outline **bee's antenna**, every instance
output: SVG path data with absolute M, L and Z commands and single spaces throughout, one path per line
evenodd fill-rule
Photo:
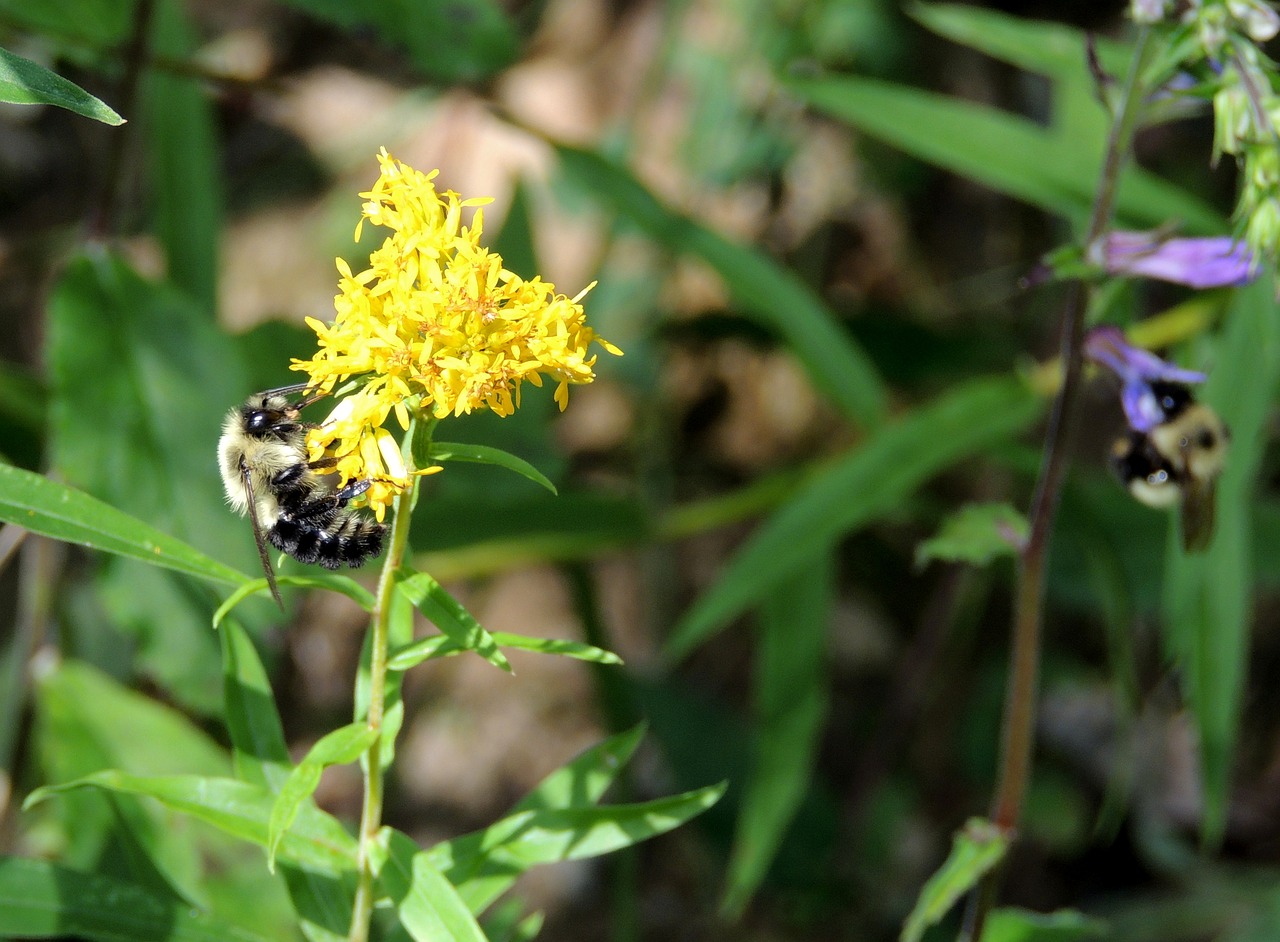
M 303 382 L 266 390 L 258 394 L 259 396 L 288 395 L 303 392 L 312 387 L 310 382 Z M 328 393 L 316 392 L 311 395 L 300 400 L 293 405 L 295 409 L 300 410 L 325 397 Z

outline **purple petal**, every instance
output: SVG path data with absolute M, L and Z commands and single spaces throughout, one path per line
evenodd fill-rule
M 1106 236 L 1103 246 L 1104 267 L 1109 273 L 1147 277 L 1197 288 L 1239 286 L 1249 283 L 1257 276 L 1259 269 L 1251 252 L 1240 242 L 1230 237 L 1169 238 L 1161 239 L 1156 233 L 1114 232 Z
M 1122 381 L 1121 402 L 1128 424 L 1137 431 L 1146 432 L 1168 419 L 1152 384 L 1156 382 L 1187 384 L 1203 382 L 1207 376 L 1203 373 L 1181 368 L 1162 360 L 1149 351 L 1129 345 L 1120 329 L 1107 325 L 1091 329 L 1085 338 L 1084 351 L 1086 358 L 1110 369 Z

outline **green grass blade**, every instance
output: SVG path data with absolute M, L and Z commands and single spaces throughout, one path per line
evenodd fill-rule
M 211 98 L 195 78 L 163 70 L 148 70 L 143 86 L 142 102 L 145 114 L 149 183 L 155 211 L 155 233 L 164 248 L 169 280 L 194 299 L 210 322 L 216 309 L 219 238 L 223 227 L 224 184 L 219 159 L 219 147 Z M 166 2 L 156 5 L 153 37 L 158 52 L 183 62 L 194 54 L 198 41 L 183 3 Z
M 143 940 L 167 940 L 171 942 L 265 942 L 265 938 L 199 911 L 183 901 L 154 894 L 141 887 L 104 874 L 79 872 L 44 861 L 7 857 L 0 858 L 0 938 L 73 938 L 102 942 L 139 942 Z
M 277 585 L 284 587 L 318 588 L 336 592 L 351 599 L 367 612 L 372 610 L 374 599 L 372 593 L 349 576 L 333 573 L 318 573 L 313 575 L 299 576 L 276 575 Z M 217 629 L 225 618 L 244 600 L 259 594 L 269 597 L 269 583 L 264 577 L 250 580 L 233 592 L 216 610 L 212 619 L 212 628 Z
M 1168 626 L 1167 646 L 1183 672 L 1185 689 L 1198 727 L 1204 803 L 1203 836 L 1210 845 L 1220 841 L 1225 824 L 1248 654 L 1254 572 L 1251 550 L 1254 504 L 1269 427 L 1269 410 L 1280 383 L 1280 327 L 1276 320 L 1271 285 L 1266 278 L 1239 293 L 1222 332 L 1217 359 L 1222 366 L 1211 374 L 1202 398 L 1216 408 L 1233 432 L 1227 466 L 1217 487 L 1217 533 L 1210 548 L 1200 555 L 1183 555 L 1172 536 L 1166 579 L 1164 605 Z
M 661 204 L 636 178 L 623 168 L 592 152 L 561 146 L 556 149 L 565 172 L 671 252 L 697 256 L 720 274 L 741 311 L 780 336 L 801 362 L 818 388 L 844 413 L 868 426 L 879 425 L 887 410 L 887 393 L 872 361 L 841 326 L 836 317 L 809 286 L 760 250 L 732 241 Z
M 739 918 L 764 879 L 787 829 L 808 790 L 828 703 L 825 648 L 833 591 L 833 559 L 826 557 L 814 561 L 767 598 L 761 608 L 754 691 L 759 728 L 753 765 L 744 789 L 721 907 L 732 919 Z
M 1020 379 L 1004 377 L 971 381 L 906 414 L 873 435 L 799 489 L 798 493 L 773 514 L 729 563 L 716 583 L 698 600 L 677 626 L 667 650 L 671 656 L 680 658 L 737 615 L 775 591 L 780 581 L 854 530 L 899 506 L 912 492 L 931 477 L 958 462 L 1014 437 L 1038 417 L 1043 404 Z
M 1027 120 L 997 110 L 895 84 L 850 76 L 786 80 L 786 87 L 814 107 L 924 161 L 943 168 L 1078 223 L 1086 218 L 1092 201 L 1101 159 L 1102 140 L 1063 142 L 1059 136 Z M 1153 228 L 1178 219 L 1189 232 L 1215 234 L 1226 231 L 1226 221 L 1202 200 L 1147 172 L 1132 168 L 1122 177 L 1117 204 L 1117 223 L 1124 228 Z
M 100 122 L 117 126 L 126 121 L 106 104 L 80 87 L 38 64 L 0 48 L 0 101 L 21 104 L 45 104 L 57 106 Z
M 992 10 L 959 4 L 937 3 L 910 3 L 907 13 L 933 32 L 1019 68 L 1058 79 L 1071 80 L 1082 74 L 1087 62 L 1084 32 L 1075 27 L 1045 20 L 1023 18 Z M 1132 52 L 1123 44 L 1096 37 L 1095 47 L 1104 66 L 1113 74 L 1124 74 Z

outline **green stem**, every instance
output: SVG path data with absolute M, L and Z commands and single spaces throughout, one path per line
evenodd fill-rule
M 1060 344 L 1063 379 L 1050 416 L 1040 473 L 1031 505 L 1029 535 L 1020 557 L 1012 629 L 1010 674 L 1006 693 L 1000 769 L 991 818 L 1000 829 L 1013 833 L 1019 824 L 1029 777 L 1033 750 L 1044 590 L 1048 549 L 1067 465 L 1067 456 L 1081 376 L 1085 316 L 1091 293 L 1078 281 L 1071 284 L 1065 305 Z M 1130 152 L 1142 96 L 1141 74 L 1146 62 L 1149 32 L 1143 28 L 1138 35 L 1129 70 L 1108 136 L 1102 169 L 1085 237 L 1086 254 L 1093 256 L 1113 214 L 1121 173 Z M 987 914 L 994 902 L 1000 874 L 997 868 L 987 873 L 971 897 L 960 940 L 980 942 Z
M 379 579 L 372 616 L 368 681 L 368 700 L 365 718 L 369 729 L 382 733 L 387 691 L 387 668 L 389 624 L 396 573 L 403 561 L 408 543 L 412 507 L 414 503 L 419 479 L 414 476 L 411 487 L 396 499 L 389 545 Z M 367 942 L 375 895 L 375 849 L 382 823 L 383 789 L 382 736 L 378 735 L 361 762 L 364 779 L 364 792 L 357 855 L 357 885 L 353 905 L 353 915 L 348 942 Z

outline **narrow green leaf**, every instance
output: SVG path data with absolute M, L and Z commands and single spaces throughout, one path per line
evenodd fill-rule
M 1016 554 L 1029 533 L 1029 525 L 1024 516 L 1009 504 L 1002 503 L 968 504 L 945 519 L 937 534 L 917 546 L 915 557 L 916 567 L 922 567 L 931 560 L 938 559 L 950 562 L 962 562 L 982 566 L 999 556 Z
M 247 577 L 228 566 L 212 559 L 185 543 L 80 491 L 20 468 L 0 465 L 0 519 L 52 538 L 123 556 L 216 582 L 238 584 L 244 582 Z
M 219 158 L 222 151 L 218 141 L 211 97 L 195 78 L 166 70 L 148 69 L 142 87 L 150 189 L 155 211 L 154 228 L 166 254 L 168 279 L 195 300 L 211 323 L 216 307 L 219 240 L 223 225 L 224 186 Z M 155 6 L 152 36 L 157 51 L 178 61 L 186 61 L 197 50 L 198 40 L 184 4 L 167 0 Z
M 374 27 L 383 39 L 405 49 L 418 69 L 425 75 L 452 83 L 471 83 L 493 74 L 515 61 L 519 51 L 519 34 L 513 21 L 502 5 L 492 0 L 287 0 L 290 5 L 350 29 Z
M 957 900 L 976 885 L 979 879 L 999 863 L 1008 849 L 1008 837 L 988 821 L 972 817 L 954 838 L 952 850 L 942 866 L 927 882 L 905 924 L 900 937 L 901 942 L 918 942 L 927 928 L 935 924 L 947 913 Z
M 495 666 L 510 673 L 511 666 L 495 640 L 458 601 L 427 573 L 410 573 L 403 570 L 396 573 L 396 588 L 454 644 L 475 652 Z
M 367 612 L 372 610 L 374 597 L 372 593 L 349 576 L 333 573 L 319 573 L 311 575 L 299 576 L 277 575 L 275 580 L 279 586 L 290 587 L 326 589 L 346 596 L 359 605 Z M 218 608 L 213 615 L 212 626 L 216 630 L 231 611 L 247 598 L 260 594 L 269 596 L 269 585 L 265 577 L 250 580 L 233 592 Z
M 402 925 L 416 942 L 487 942 L 485 935 L 453 885 L 432 863 L 428 855 L 410 838 L 399 831 L 389 830 L 388 857 L 379 875 L 379 881 L 394 903 Z
M 614 653 L 585 643 L 562 639 L 546 639 L 494 631 L 491 636 L 499 647 L 563 656 L 601 664 L 621 664 L 623 660 Z M 395 671 L 405 671 L 427 660 L 452 656 L 470 650 L 445 635 L 436 635 L 421 639 L 393 654 L 388 661 L 388 667 Z
M 1202 399 L 1214 407 L 1233 431 L 1226 469 L 1217 485 L 1217 533 L 1210 547 L 1203 554 L 1183 554 L 1171 526 L 1170 549 L 1165 578 L 1166 647 L 1184 676 L 1184 687 L 1197 723 L 1204 800 L 1203 837 L 1209 845 L 1220 841 L 1225 824 L 1248 653 L 1255 572 L 1251 550 L 1255 495 L 1263 470 L 1262 458 L 1269 435 L 1270 407 L 1280 383 L 1280 326 L 1275 318 L 1272 286 L 1264 279 L 1238 293 L 1222 332 L 1216 359 L 1224 366 L 1212 372 Z
M 488 464 L 498 466 L 515 472 L 540 485 L 556 495 L 557 490 L 552 482 L 532 465 L 517 456 L 498 448 L 483 445 L 451 443 L 433 441 L 429 451 L 430 460 L 443 462 L 456 461 Z
M 817 108 L 911 155 L 1076 222 L 1083 222 L 1092 203 L 1104 141 L 1077 141 L 1066 147 L 1057 135 L 1027 120 L 989 108 L 895 84 L 853 77 L 825 77 L 814 79 L 790 78 L 784 83 L 789 90 Z M 1226 221 L 1202 200 L 1147 172 L 1131 167 L 1121 180 L 1116 211 L 1120 226 L 1131 228 L 1154 228 L 1176 218 L 1191 232 L 1215 234 L 1225 231 Z
M 1057 79 L 1069 79 L 1082 74 L 1087 62 L 1084 31 L 1061 23 L 1015 16 L 993 10 L 953 3 L 912 3 L 906 9 L 909 15 L 934 32 L 1014 66 Z M 1123 44 L 1095 36 L 1095 48 L 1105 68 L 1115 74 L 1122 74 L 1130 58 L 1130 48 Z
M 520 811 L 485 829 L 433 846 L 427 853 L 430 860 L 457 889 L 472 913 L 479 913 L 510 887 L 518 875 L 539 864 L 590 857 L 612 852 L 671 830 L 715 804 L 723 794 L 726 786 L 721 784 L 649 802 L 634 804 Z
M 0 48 L 0 101 L 22 104 L 48 104 L 63 108 L 92 119 L 111 125 L 119 126 L 126 121 L 111 108 L 73 83 L 34 62 Z
M 28 808 L 53 796 L 82 788 L 97 788 L 118 793 L 154 798 L 171 809 L 182 812 L 243 840 L 265 847 L 268 843 L 268 823 L 276 797 L 266 789 L 235 780 L 190 776 L 138 776 L 106 769 L 70 783 L 36 789 L 27 797 L 23 807 Z M 280 842 L 279 856 L 306 868 L 338 876 L 354 868 L 356 846 L 354 840 L 335 819 L 311 806 L 303 805 L 293 826 Z
M 775 590 L 778 583 L 814 556 L 859 527 L 896 508 L 920 485 L 947 467 L 1014 437 L 1037 417 L 1043 405 L 1020 379 L 1004 378 L 973 380 L 910 412 L 875 433 L 805 485 L 758 529 L 722 572 L 717 582 L 699 599 L 677 626 L 668 648 L 670 655 L 680 658 L 737 615 Z
M 1016 908 L 1008 907 L 993 910 L 988 917 L 983 937 L 984 942 L 1080 942 L 1110 938 L 1106 923 L 1074 910 L 1060 910 L 1046 915 Z
M 220 634 L 223 667 L 225 719 L 233 750 L 233 760 L 237 776 L 243 781 L 278 792 L 289 775 L 291 763 L 273 690 L 253 642 L 242 626 L 233 619 L 227 619 Z
M 777 850 L 808 789 L 828 703 L 828 685 L 825 666 L 826 635 L 832 601 L 833 562 L 830 556 L 815 560 L 785 582 L 762 605 L 759 620 L 759 642 L 753 691 L 759 726 L 756 753 L 739 812 L 722 905 L 729 917 L 739 918 L 764 879 Z
M 75 938 L 103 942 L 143 942 L 163 939 L 172 942 L 262 942 L 263 937 L 199 911 L 182 900 L 159 896 L 138 886 L 104 874 L 79 872 L 45 861 L 0 857 L 0 938 Z
M 275 856 L 283 836 L 293 824 L 302 806 L 310 800 L 319 784 L 324 768 L 333 765 L 347 764 L 357 761 L 378 738 L 378 731 L 361 722 L 350 724 L 332 731 L 316 742 L 302 762 L 293 769 L 276 797 L 268 823 L 268 867 L 274 870 Z
M 580 807 L 594 804 L 600 800 L 637 749 L 646 731 L 646 724 L 640 723 L 623 732 L 608 738 L 588 749 L 549 775 L 513 808 L 513 812 L 553 808 Z
M 887 393 L 872 361 L 841 326 L 837 318 L 809 286 L 762 251 L 730 240 L 661 204 L 631 173 L 595 153 L 558 145 L 557 150 L 564 171 L 670 251 L 698 257 L 718 272 L 743 312 L 780 336 L 801 362 L 817 386 L 844 413 L 868 426 L 880 425 L 887 410 Z

